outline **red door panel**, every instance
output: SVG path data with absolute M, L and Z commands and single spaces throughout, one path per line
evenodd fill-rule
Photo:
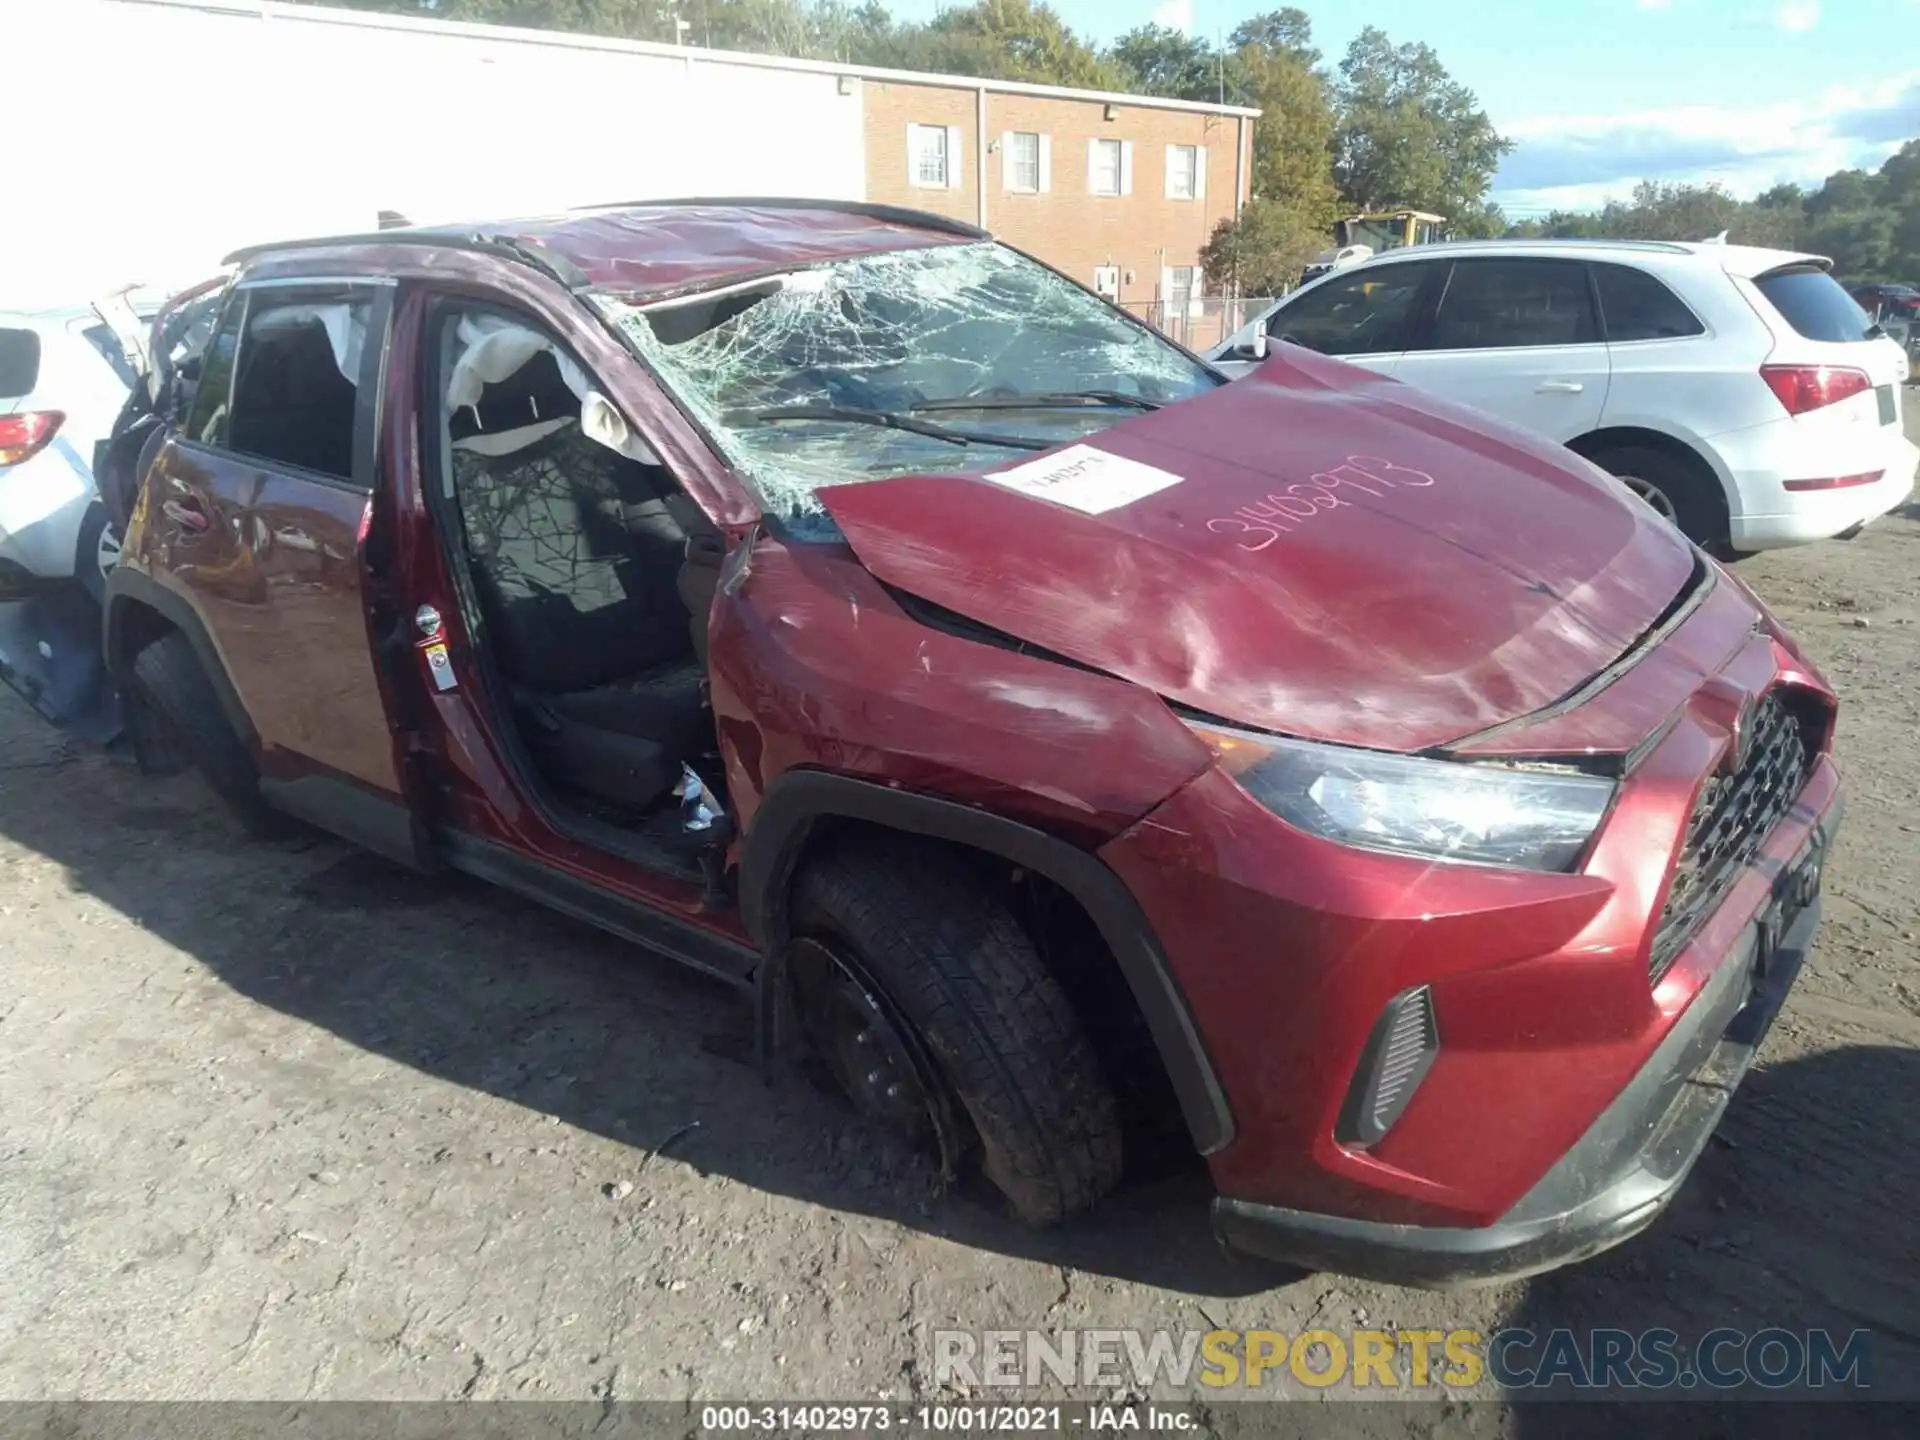
M 180 591 L 200 616 L 259 738 L 263 776 L 290 780 L 322 769 L 398 798 L 401 793 L 391 737 L 368 640 L 359 535 L 369 496 L 351 485 L 269 469 L 255 460 L 176 441 L 168 444 L 149 478 L 147 519 L 155 580 Z

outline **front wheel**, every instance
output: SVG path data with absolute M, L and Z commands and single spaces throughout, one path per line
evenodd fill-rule
M 1090 1207 L 1118 1184 L 1122 1169 L 1121 1129 L 1112 1092 L 1070 1003 L 1012 913 L 957 856 L 925 842 L 891 836 L 850 838 L 807 865 L 796 880 L 790 974 L 796 1008 L 812 1041 L 858 1109 L 907 1140 L 949 1154 L 977 1149 L 981 1168 L 1022 1221 L 1049 1225 Z

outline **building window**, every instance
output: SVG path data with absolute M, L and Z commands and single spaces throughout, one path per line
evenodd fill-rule
M 1196 197 L 1198 166 L 1197 147 L 1179 145 L 1167 147 L 1167 175 L 1166 194 L 1169 198 L 1182 199 L 1192 199 Z
M 1170 145 L 1166 147 L 1165 180 L 1164 194 L 1168 199 L 1197 200 L 1205 198 L 1207 185 L 1207 150 L 1205 146 Z
M 1089 190 L 1096 195 L 1116 196 L 1123 193 L 1125 149 L 1124 141 L 1110 139 L 1095 139 L 1090 142 L 1089 167 Z
M 1010 132 L 1006 136 L 1004 162 L 1007 186 L 1010 190 L 1037 194 L 1041 188 L 1041 136 L 1036 132 Z
M 1094 288 L 1096 293 L 1116 303 L 1120 296 L 1121 272 L 1119 266 L 1109 265 L 1095 266 L 1094 277 Z
M 958 184 L 958 159 L 955 127 L 913 124 L 908 127 L 909 170 L 912 183 L 919 188 L 952 188 Z
M 1168 274 L 1167 312 L 1169 316 L 1186 316 L 1191 311 L 1195 288 L 1195 267 L 1169 267 Z

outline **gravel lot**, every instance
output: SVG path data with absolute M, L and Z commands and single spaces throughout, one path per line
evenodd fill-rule
M 264 847 L 244 841 L 192 777 L 157 782 L 58 740 L 8 691 L 0 707 L 0 1398 L 903 1398 L 930 1393 L 931 1330 L 949 1327 L 1207 1327 L 1595 1325 L 1871 1328 L 1878 1382 L 1920 1375 L 1920 1150 L 1920 504 L 1856 540 L 1764 556 L 1739 567 L 1818 657 L 1846 698 L 1839 746 L 1851 793 L 1818 950 L 1714 1145 L 1676 1206 L 1655 1230 L 1594 1263 L 1517 1286 L 1437 1296 L 1315 1276 L 1270 1292 L 1217 1258 L 1205 1229 L 1205 1183 L 1189 1175 L 1126 1192 L 1094 1221 L 1049 1236 L 1023 1233 L 964 1197 L 930 1197 L 913 1166 L 874 1150 L 835 1099 L 726 1058 L 748 1018 L 728 992 L 547 912 L 462 879 L 418 880 L 324 839 Z

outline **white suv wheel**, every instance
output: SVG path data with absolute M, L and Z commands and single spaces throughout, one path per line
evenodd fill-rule
M 1679 523 L 1676 508 L 1672 499 L 1661 488 L 1641 478 L 1629 475 L 1622 475 L 1617 477 L 1641 500 L 1665 520 L 1677 528 Z

